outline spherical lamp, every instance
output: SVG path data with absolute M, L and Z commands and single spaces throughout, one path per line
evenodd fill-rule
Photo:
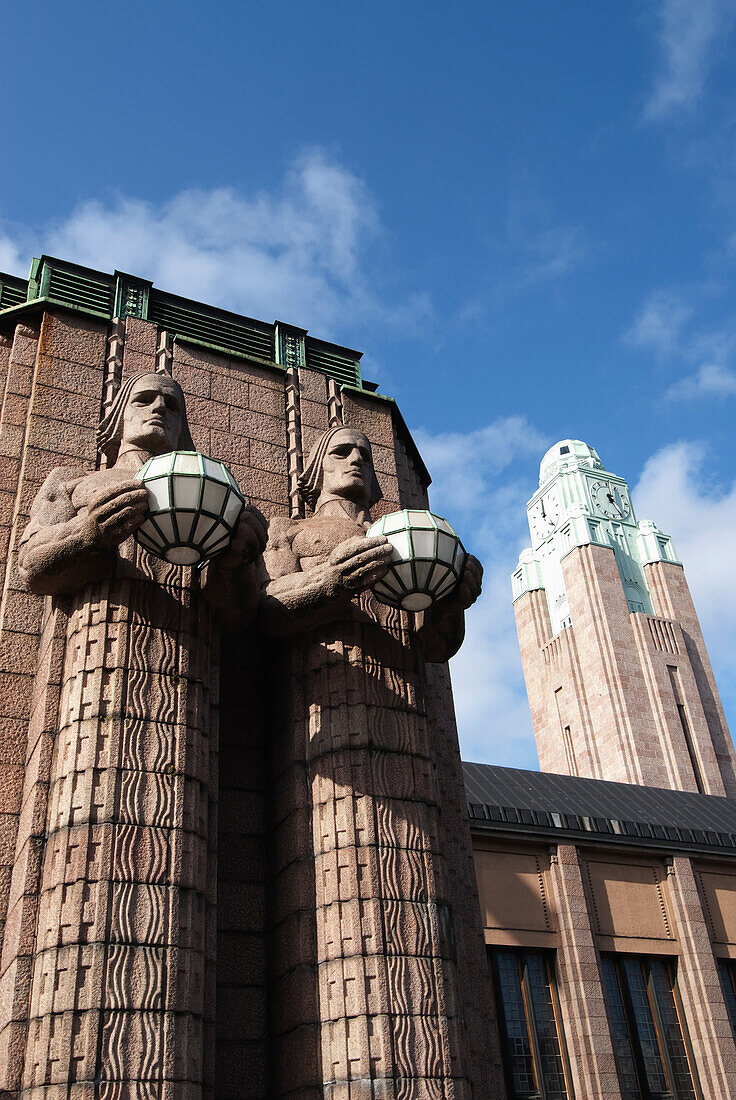
M 136 533 L 136 539 L 145 549 L 171 563 L 179 565 L 198 565 L 225 549 L 229 544 L 244 507 L 244 497 L 226 465 L 196 452 L 176 451 L 152 457 L 135 475 L 147 488 L 149 499 L 149 515 Z
M 467 556 L 458 536 L 446 520 L 424 510 L 402 510 L 381 517 L 368 528 L 367 536 L 384 535 L 392 545 L 392 554 L 389 572 L 371 588 L 378 600 L 391 606 L 414 612 L 425 610 L 437 600 L 451 593 L 458 584 Z

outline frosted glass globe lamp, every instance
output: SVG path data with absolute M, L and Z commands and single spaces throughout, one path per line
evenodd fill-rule
M 392 554 L 389 572 L 371 588 L 378 600 L 391 606 L 414 612 L 426 610 L 437 600 L 451 593 L 458 584 L 467 556 L 458 536 L 447 521 L 427 511 L 410 509 L 396 512 L 383 516 L 371 525 L 366 533 L 368 537 L 384 535 L 392 545 Z
M 150 458 L 135 475 L 147 488 L 149 499 L 149 513 L 136 534 L 136 539 L 145 549 L 171 563 L 179 565 L 198 565 L 225 549 L 229 544 L 244 507 L 244 497 L 226 465 L 196 452 L 175 451 Z

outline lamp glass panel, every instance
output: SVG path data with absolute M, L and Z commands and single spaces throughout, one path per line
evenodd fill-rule
M 450 573 L 446 579 L 435 589 L 435 596 L 439 598 L 447 593 L 455 585 L 456 581 L 454 574 Z
M 202 515 L 198 520 L 192 541 L 197 545 L 201 545 L 214 526 L 215 522 L 211 517 Z
M 218 554 L 228 546 L 230 541 L 230 536 L 229 533 L 218 542 L 208 548 L 207 553 L 212 556 Z
M 427 587 L 429 575 L 433 567 L 433 561 L 417 561 L 415 564 L 415 568 L 417 580 L 419 587 L 423 589 Z
M 147 477 L 149 476 L 154 477 L 170 473 L 175 459 L 175 454 L 171 452 L 163 455 L 156 456 L 150 460 L 143 468 Z
M 408 531 L 404 530 L 390 533 L 387 537 L 393 548 L 392 555 L 392 561 L 407 561 L 412 555 Z
M 205 475 L 217 481 L 226 483 L 227 481 L 221 463 L 215 461 L 203 455 L 203 463 Z
M 453 562 L 454 558 L 456 543 L 456 537 L 448 535 L 440 531 L 438 534 L 438 542 L 437 555 L 439 559 L 449 565 Z
M 242 498 L 231 490 L 229 498 L 225 507 L 224 516 L 224 521 L 232 528 L 233 528 L 244 506 Z
M 178 473 L 200 474 L 199 454 L 193 453 L 179 452 L 176 456 L 174 470 Z
M 430 590 L 434 593 L 445 578 L 447 576 L 448 570 L 441 562 L 436 563 L 430 576 L 429 585 Z
M 174 503 L 175 509 L 195 510 L 199 508 L 202 483 L 200 478 L 180 476 L 175 474 L 172 479 Z
M 454 567 L 459 576 L 462 571 L 465 561 L 467 555 L 460 542 L 458 542 L 455 550 Z
M 398 563 L 392 566 L 392 570 L 407 589 L 412 590 L 415 586 L 411 563 Z
M 413 510 L 408 510 L 408 522 L 413 527 L 434 529 L 435 525 L 435 521 L 431 514 L 425 511 Z
M 182 565 L 193 565 L 197 563 L 201 560 L 201 556 L 199 552 L 191 547 L 183 546 L 176 546 L 167 550 L 165 555 L 166 559 L 173 564 Z
M 224 537 L 229 536 L 229 531 L 221 523 L 217 523 L 214 529 L 207 537 L 202 544 L 202 550 L 207 551 Z
M 164 476 L 150 480 L 146 480 L 145 485 L 149 495 L 150 503 L 149 507 L 153 510 L 164 510 L 171 507 L 170 490 L 169 478 Z
M 174 543 L 178 541 L 177 535 L 173 524 L 172 513 L 165 513 L 156 514 L 155 520 L 165 541 L 170 543 Z
M 396 593 L 383 582 L 385 581 L 379 581 L 372 587 L 375 594 L 389 598 L 395 597 Z
M 196 512 L 186 512 L 179 510 L 176 515 L 177 524 L 179 532 L 179 542 L 191 542 L 191 537 L 192 529 L 199 516 Z
M 222 483 L 207 479 L 205 481 L 201 507 L 205 511 L 210 512 L 216 515 L 220 514 L 226 497 L 230 488 Z
M 158 552 L 160 548 L 159 544 L 148 536 L 140 527 L 136 533 L 136 535 L 141 544 L 149 551 Z
M 444 519 L 440 517 L 435 517 L 437 525 L 441 531 L 443 531 L 451 535 L 455 535 L 454 531 L 450 524 Z
M 404 590 L 396 577 L 390 572 L 382 579 L 381 583 L 397 596 L 403 594 Z
M 419 558 L 425 558 L 434 559 L 435 555 L 435 530 L 422 530 L 412 529 L 412 540 L 414 551 L 414 555 Z
M 433 600 L 432 596 L 426 593 L 419 592 L 407 595 L 401 600 L 401 605 L 404 610 L 416 612 L 425 610 L 432 604 Z
M 392 532 L 406 528 L 406 518 L 404 512 L 397 512 L 383 517 L 383 533 L 387 535 Z

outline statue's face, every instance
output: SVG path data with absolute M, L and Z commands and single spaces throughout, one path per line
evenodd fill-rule
M 342 429 L 330 439 L 322 464 L 322 480 L 321 495 L 343 497 L 367 505 L 370 497 L 373 475 L 373 467 L 370 447 L 367 439 L 362 433 L 351 429 Z
M 122 443 L 140 447 L 152 454 L 161 454 L 176 449 L 180 437 L 183 412 L 182 392 L 172 379 L 165 375 L 149 374 L 137 380 L 130 393 L 123 415 Z

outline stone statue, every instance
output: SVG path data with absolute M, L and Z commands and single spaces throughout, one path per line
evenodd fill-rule
M 464 610 L 480 595 L 482 569 L 476 559 L 469 557 L 459 589 L 423 614 L 409 614 L 378 603 L 368 588 L 387 572 L 391 548 L 384 537 L 366 538 L 370 508 L 380 497 L 369 440 L 360 431 L 335 426 L 316 442 L 301 480 L 301 496 L 314 513 L 305 519 L 271 519 L 264 561 L 260 615 L 264 630 L 283 639 L 275 692 L 281 701 L 274 755 L 275 789 L 290 791 L 290 806 L 275 804 L 276 820 L 293 810 L 277 837 L 276 866 L 284 870 L 275 882 L 276 960 L 288 954 L 292 970 L 274 973 L 276 995 L 288 1000 L 293 973 L 316 974 L 311 1004 L 301 985 L 299 1006 L 285 1015 L 280 1058 L 284 1064 L 321 1065 L 314 1081 L 342 1096 L 362 1080 L 366 1095 L 405 1096 L 471 1095 L 458 969 L 453 956 L 454 917 L 442 846 L 442 800 L 434 760 L 445 749 L 432 743 L 424 661 L 445 662 L 462 643 Z M 278 928 L 293 928 L 296 915 L 312 923 L 310 934 L 299 937 L 300 958 L 291 933 L 288 951 L 280 951 Z M 292 807 L 305 807 L 307 825 L 302 829 Z
M 300 483 L 302 499 L 315 511 L 309 519 L 271 520 L 267 550 L 264 555 L 268 580 L 263 591 L 261 613 L 269 633 L 290 635 L 310 626 L 339 619 L 349 613 L 351 600 L 386 574 L 392 548 L 384 536 L 366 538 L 365 533 L 371 522 L 369 509 L 382 497 L 373 467 L 370 442 L 362 433 L 346 427 L 333 427 L 317 440 Z M 425 612 L 416 634 L 423 644 L 426 660 L 446 661 L 458 651 L 464 636 L 464 611 L 475 602 L 481 591 L 482 568 L 477 559 L 469 555 L 457 591 Z
M 70 593 L 92 581 L 111 576 L 115 570 L 116 548 L 130 537 L 144 521 L 148 507 L 147 489 L 132 476 L 151 456 L 175 450 L 195 450 L 187 421 L 184 395 L 178 383 L 165 372 L 134 374 L 124 383 L 98 430 L 98 450 L 107 459 L 108 467 L 94 472 L 61 466 L 49 474 L 33 504 L 30 522 L 23 536 L 19 552 L 19 569 L 30 590 L 45 594 Z M 232 595 L 237 592 L 240 621 L 255 611 L 257 598 L 254 582 L 247 571 L 237 585 L 231 576 L 240 567 L 253 563 L 265 544 L 265 521 L 257 510 L 248 506 L 244 510 L 230 548 L 207 571 L 205 588 L 224 616 L 234 618 Z
M 125 381 L 98 431 L 98 446 L 108 463 L 105 469 L 56 468 L 37 495 L 19 553 L 19 569 L 32 591 L 50 594 L 41 646 L 60 646 L 57 732 L 38 769 L 26 768 L 27 791 L 49 785 L 45 816 L 21 825 L 17 851 L 36 834 L 46 851 L 39 870 L 38 903 L 23 1089 L 88 1081 L 111 1096 L 164 1094 L 199 1095 L 213 1089 L 214 971 L 212 952 L 215 903 L 219 620 L 243 625 L 256 613 L 258 594 L 254 563 L 265 543 L 266 522 L 256 509 L 245 509 L 229 550 L 202 571 L 174 566 L 145 552 L 131 537 L 147 513 L 147 491 L 132 475 L 149 457 L 176 449 L 193 449 L 181 387 L 166 373 L 142 373 Z

